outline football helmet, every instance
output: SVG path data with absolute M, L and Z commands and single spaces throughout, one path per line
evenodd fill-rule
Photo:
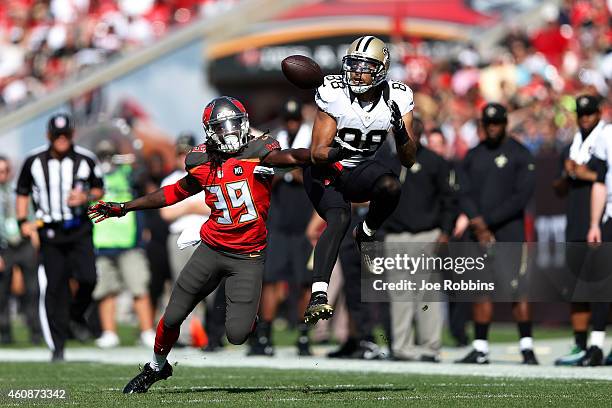
M 206 105 L 202 118 L 203 127 L 207 137 L 206 143 L 210 148 L 225 153 L 235 153 L 249 141 L 249 124 L 248 115 L 242 103 L 233 97 L 223 96 L 214 99 Z
M 343 81 L 348 85 L 352 92 L 360 94 L 378 85 L 385 80 L 390 63 L 388 48 L 384 42 L 376 37 L 372 36 L 362 36 L 355 40 L 350 46 L 346 55 L 342 60 L 342 67 Z M 356 80 L 351 73 L 372 74 L 372 82 L 366 85 L 359 76 Z

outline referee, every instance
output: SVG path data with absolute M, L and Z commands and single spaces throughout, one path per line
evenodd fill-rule
M 23 236 L 29 236 L 32 232 L 31 224 L 27 223 L 29 196 L 32 196 L 41 244 L 42 265 L 39 269 L 40 300 L 39 311 L 44 338 L 52 352 L 52 361 L 63 361 L 64 346 L 71 324 L 84 325 L 83 315 L 91 301 L 91 295 L 96 283 L 96 273 L 91 223 L 86 214 L 88 202 L 100 199 L 103 195 L 103 181 L 93 153 L 74 145 L 72 140 L 74 131 L 72 118 L 62 112 L 51 117 L 47 127 L 47 136 L 50 144 L 38 149 L 25 160 L 17 183 L 16 216 Z M 74 278 L 78 284 L 78 290 L 70 292 L 69 278 Z

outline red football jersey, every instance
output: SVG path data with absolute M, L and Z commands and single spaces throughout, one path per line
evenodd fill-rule
M 222 165 L 216 167 L 210 162 L 205 145 L 196 146 L 186 157 L 186 170 L 204 187 L 206 204 L 211 208 L 211 216 L 202 226 L 200 232 L 202 241 L 212 248 L 230 252 L 244 254 L 265 250 L 267 238 L 266 222 L 270 204 L 271 182 L 270 170 L 260 165 L 262 159 L 272 150 L 280 150 L 280 146 L 276 140 L 264 135 L 249 142 L 241 152 L 225 161 Z

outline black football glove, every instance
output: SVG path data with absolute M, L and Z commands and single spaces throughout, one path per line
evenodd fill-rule
M 100 222 L 108 218 L 113 217 L 121 217 L 126 215 L 127 211 L 125 207 L 125 203 L 108 202 L 100 201 L 98 203 L 88 208 L 88 215 L 90 219 L 96 223 Z
M 396 102 L 392 100 L 388 100 L 388 106 L 391 112 L 391 124 L 393 128 L 393 132 L 397 145 L 400 146 L 408 142 L 408 134 L 406 130 L 404 122 L 399 108 Z
M 388 106 L 391 111 L 391 124 L 393 127 L 394 132 L 401 130 L 404 128 L 404 124 L 400 110 L 396 102 L 392 100 L 388 100 Z

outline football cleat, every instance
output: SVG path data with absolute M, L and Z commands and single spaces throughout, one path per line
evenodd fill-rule
M 537 359 L 533 350 L 531 349 L 524 349 L 526 350 L 521 350 L 521 352 L 523 360 L 522 364 L 527 365 L 539 365 L 539 363 Z
M 474 349 L 463 358 L 455 361 L 455 363 L 464 364 L 489 364 L 489 360 L 487 354 Z
M 141 372 L 128 383 L 123 390 L 123 394 L 140 393 L 146 393 L 151 386 L 156 382 L 161 380 L 165 380 L 172 375 L 173 371 L 171 364 L 166 362 L 161 370 L 157 371 L 150 367 L 150 363 L 146 363 Z
M 358 248 L 361 253 L 362 251 L 362 243 L 369 242 L 375 242 L 376 240 L 375 235 L 370 236 L 365 233 L 363 229 L 363 222 L 362 220 L 355 228 L 353 234 L 355 240 Z
M 604 365 L 607 366 L 612 366 L 612 349 L 606 358 L 604 362 Z
M 311 296 L 310 301 L 306 309 L 304 316 L 304 323 L 314 325 L 317 321 L 322 320 L 326 320 L 332 317 L 334 310 L 332 306 L 328 304 L 327 294 L 324 292 L 313 292 Z
M 602 349 L 596 346 L 590 346 L 585 355 L 579 360 L 576 365 L 584 367 L 593 366 L 599 366 L 603 365 L 604 358 Z
M 570 352 L 570 353 L 555 360 L 554 364 L 557 366 L 576 366 L 579 360 L 585 356 L 587 350 L 584 350 L 578 346 L 575 345 Z

